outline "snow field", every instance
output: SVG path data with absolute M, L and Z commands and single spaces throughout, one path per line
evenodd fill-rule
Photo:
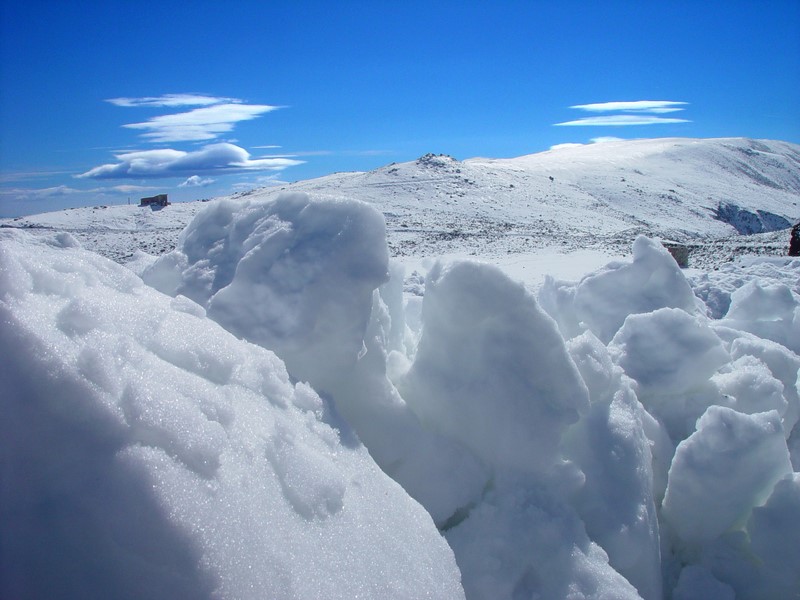
M 800 519 L 798 355 L 791 349 L 800 311 L 796 261 L 763 261 L 688 280 L 663 248 L 645 237 L 635 240 L 631 263 L 614 263 L 573 283 L 548 279 L 536 295 L 492 266 L 462 261 L 438 265 L 406 282 L 424 297 L 403 295 L 403 270 L 389 261 L 382 217 L 362 202 L 287 194 L 271 200 L 221 201 L 208 206 L 184 231 L 175 251 L 141 267 L 146 285 L 131 272 L 77 248 L 69 236 L 38 243 L 32 236 L 3 232 L 0 268 L 2 364 L 4 457 L 13 457 L 12 484 L 3 490 L 3 563 L 14 566 L 2 578 L 7 590 L 116 589 L 198 597 L 331 597 L 606 598 L 696 598 L 701 591 L 736 598 L 792 597 L 800 591 L 797 539 Z M 767 285 L 747 281 L 768 263 L 774 276 Z M 99 581 L 99 563 L 109 575 Z

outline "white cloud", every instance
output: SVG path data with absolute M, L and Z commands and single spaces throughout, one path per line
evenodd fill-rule
M 150 186 L 128 185 L 124 184 L 105 188 L 97 188 L 91 191 L 112 191 L 122 193 L 142 192 L 157 189 Z
M 221 134 L 230 132 L 238 122 L 257 118 L 262 114 L 275 110 L 280 107 L 268 105 L 252 105 L 232 103 L 225 103 L 193 109 L 187 112 L 156 116 L 144 122 L 123 125 L 127 128 L 147 131 L 141 136 L 155 142 L 201 141 L 215 139 Z
M 197 175 L 193 175 L 185 180 L 185 181 L 178 185 L 178 187 L 205 187 L 215 182 L 216 180 L 212 178 L 202 178 Z
M 550 146 L 549 150 L 559 150 L 569 148 L 580 147 L 584 145 L 585 144 L 577 143 L 560 143 L 562 144 L 558 144 L 551 146 Z
M 0 189 L 0 195 L 11 197 L 18 200 L 38 200 L 63 197 L 77 195 L 106 195 L 127 194 L 148 191 L 154 189 L 153 187 L 130 185 L 122 185 L 107 187 L 100 187 L 88 189 L 79 189 L 63 185 L 44 188 L 14 188 Z
M 599 137 L 591 138 L 591 143 L 602 143 L 609 142 L 624 141 L 624 139 L 619 137 L 611 136 L 601 136 Z
M 85 193 L 85 191 L 69 187 L 65 185 L 60 185 L 53 187 L 33 189 L 27 188 L 10 188 L 0 190 L 0 194 L 7 196 L 11 196 L 20 199 L 36 199 L 56 197 L 71 195 L 79 193 Z
M 685 123 L 690 121 L 686 119 L 668 118 L 653 116 L 627 115 L 609 115 L 605 116 L 589 117 L 555 124 L 557 126 L 625 126 L 646 125 L 676 123 Z
M 190 106 L 205 106 L 226 103 L 240 103 L 243 101 L 232 98 L 217 97 L 201 94 L 167 94 L 157 97 L 152 97 L 130 98 L 125 97 L 108 99 L 106 101 L 117 106 L 124 107 L 167 107 Z
M 115 155 L 119 162 L 98 166 L 76 177 L 82 178 L 109 179 L 163 178 L 170 177 L 190 177 L 199 173 L 208 174 L 222 174 L 255 171 L 278 171 L 305 162 L 286 158 L 265 158 L 251 159 L 249 153 L 242 148 L 228 143 L 218 143 L 205 146 L 199 150 L 191 152 L 168 149 L 162 149 L 131 152 Z
M 687 105 L 687 102 L 675 101 L 658 101 L 643 100 L 639 101 L 632 101 L 610 102 L 576 105 L 569 108 L 593 112 L 642 112 L 660 114 L 685 110 L 679 106 Z

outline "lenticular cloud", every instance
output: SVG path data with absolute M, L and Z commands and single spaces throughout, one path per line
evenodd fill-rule
M 248 171 L 279 171 L 291 166 L 302 164 L 303 161 L 285 158 L 269 158 L 251 159 L 250 155 L 245 149 L 230 143 L 208 144 L 199 150 L 189 152 L 171 149 L 146 150 L 124 153 L 116 155 L 119 162 L 96 167 L 78 176 L 82 178 L 103 179 L 160 178 L 184 176 L 188 177 L 200 173 L 224 174 Z
M 176 249 L 155 261 L 140 277 L 83 249 L 66 233 L 43 240 L 18 231 L 0 233 L 0 395 L 3 463 L 0 593 L 5 597 L 32 597 L 355 598 L 692 598 L 701 593 L 745 599 L 795 597 L 800 589 L 796 534 L 800 517 L 799 357 L 790 347 L 800 311 L 800 298 L 791 286 L 747 284 L 747 269 L 690 282 L 663 248 L 644 237 L 635 242 L 632 262 L 613 264 L 574 283 L 549 279 L 537 295 L 489 265 L 467 262 L 441 263 L 412 282 L 423 303 L 403 297 L 404 271 L 389 260 L 382 216 L 366 203 L 289 194 L 274 199 L 212 202 L 183 233 Z M 725 310 L 716 301 L 726 292 L 732 299 Z

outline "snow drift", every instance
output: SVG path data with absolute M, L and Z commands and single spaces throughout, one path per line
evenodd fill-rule
M 424 510 L 379 470 L 349 430 L 307 384 L 292 384 L 282 362 L 271 352 L 239 340 L 205 317 L 203 308 L 182 295 L 172 299 L 148 287 L 128 270 L 76 247 L 67 235 L 42 243 L 30 237 L 3 231 L 0 246 L 0 387 L 2 391 L 2 578 L 2 597 L 249 598 L 462 597 L 459 575 L 451 552 Z
M 221 201 L 210 206 L 185 230 L 175 251 L 162 257 L 143 274 L 146 282 L 175 298 L 167 299 L 130 273 L 59 238 L 43 245 L 24 235 L 4 235 L 0 265 L 3 365 L 3 458 L 11 463 L 12 484 L 3 488 L 3 582 L 12 593 L 32 587 L 44 595 L 66 582 L 78 593 L 116 586 L 137 595 L 326 597 L 365 596 L 503 598 L 693 598 L 701 591 L 736 598 L 790 597 L 800 592 L 800 560 L 793 541 L 800 522 L 799 358 L 792 349 L 800 310 L 795 261 L 762 261 L 688 280 L 665 250 L 646 237 L 635 241 L 633 261 L 611 265 L 574 283 L 549 279 L 537 295 L 490 265 L 466 262 L 440 264 L 410 281 L 424 299 L 403 298 L 403 271 L 388 260 L 383 219 L 365 203 L 288 194 L 272 200 Z M 770 283 L 747 282 L 770 267 Z

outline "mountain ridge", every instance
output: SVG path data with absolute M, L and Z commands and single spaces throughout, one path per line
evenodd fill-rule
M 741 247 L 761 238 L 743 238 L 738 234 L 767 234 L 788 227 L 800 217 L 800 146 L 788 142 L 742 138 L 658 138 L 573 145 L 513 158 L 474 158 L 461 160 L 445 155 L 427 154 L 413 161 L 389 164 L 371 171 L 336 173 L 314 179 L 237 193 L 226 198 L 268 199 L 286 191 L 306 192 L 323 197 L 350 197 L 372 204 L 385 215 L 390 250 L 394 256 L 432 256 L 454 252 L 492 256 L 529 252 L 549 246 L 567 250 L 599 246 L 626 249 L 638 233 L 693 244 L 708 244 L 729 238 Z M 137 248 L 156 255 L 173 248 L 179 233 L 204 203 L 177 203 L 158 211 L 131 206 L 93 207 L 0 220 L 0 226 L 70 230 L 84 245 L 118 260 L 129 258 Z

